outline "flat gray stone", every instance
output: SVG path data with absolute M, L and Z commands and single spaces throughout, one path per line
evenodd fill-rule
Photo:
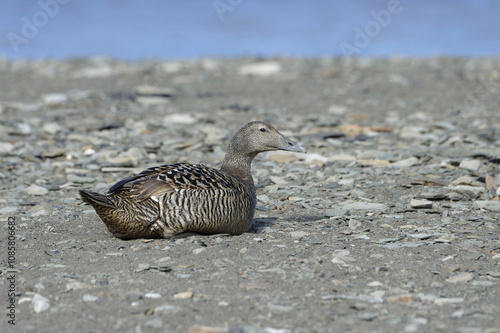
M 353 202 L 342 206 L 346 209 L 351 212 L 354 211 L 370 211 L 385 212 L 389 210 L 389 207 L 386 205 L 381 203 L 359 202 Z
M 331 208 L 327 209 L 325 209 L 324 214 L 326 217 L 330 217 L 343 216 L 349 215 L 349 211 L 347 208 L 340 206 L 332 206 Z
M 410 201 L 410 205 L 412 208 L 421 209 L 430 209 L 433 207 L 433 203 L 431 201 L 423 199 L 413 199 Z
M 29 194 L 36 195 L 44 195 L 48 194 L 49 190 L 43 187 L 39 186 L 35 184 L 33 184 L 26 188 L 26 192 Z

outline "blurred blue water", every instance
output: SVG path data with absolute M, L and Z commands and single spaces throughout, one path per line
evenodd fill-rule
M 319 56 L 340 56 L 348 54 L 363 56 L 388 56 L 396 54 L 410 56 L 450 55 L 455 56 L 500 56 L 500 0 L 319 0 L 192 0 L 188 1 L 176 0 L 101 0 L 3 0 L 0 4 L 0 54 L 9 58 L 35 58 L 50 57 L 57 58 L 99 56 L 135 60 L 145 58 L 193 58 L 207 56 L 270 56 L 281 55 L 306 57 Z

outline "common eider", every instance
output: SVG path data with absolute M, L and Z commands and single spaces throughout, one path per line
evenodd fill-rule
M 251 163 L 255 156 L 261 152 L 279 150 L 294 152 L 305 152 L 301 147 L 281 134 L 271 124 L 255 121 L 244 125 L 231 139 L 220 170 L 199 164 L 177 163 L 148 168 L 138 174 L 115 183 L 105 195 L 86 190 L 79 191 L 82 200 L 92 206 L 113 235 L 121 239 L 154 238 L 168 238 L 174 235 L 186 232 L 205 234 L 225 233 L 239 235 L 249 230 L 254 216 L 256 204 L 256 193 L 251 171 Z

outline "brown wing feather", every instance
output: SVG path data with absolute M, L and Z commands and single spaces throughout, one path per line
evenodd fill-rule
M 196 190 L 223 189 L 234 188 L 235 184 L 232 179 L 222 173 L 218 170 L 202 165 L 183 163 L 176 163 L 155 167 L 149 168 L 134 176 L 120 181 L 111 187 L 108 193 L 114 193 L 122 191 L 130 191 L 139 201 L 147 199 L 153 196 L 158 196 L 181 189 Z

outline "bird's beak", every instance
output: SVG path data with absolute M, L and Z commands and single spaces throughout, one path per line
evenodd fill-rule
M 283 138 L 286 143 L 286 145 L 278 147 L 275 148 L 279 150 L 294 152 L 305 153 L 306 153 L 306 150 L 297 144 L 287 138 L 283 136 Z

